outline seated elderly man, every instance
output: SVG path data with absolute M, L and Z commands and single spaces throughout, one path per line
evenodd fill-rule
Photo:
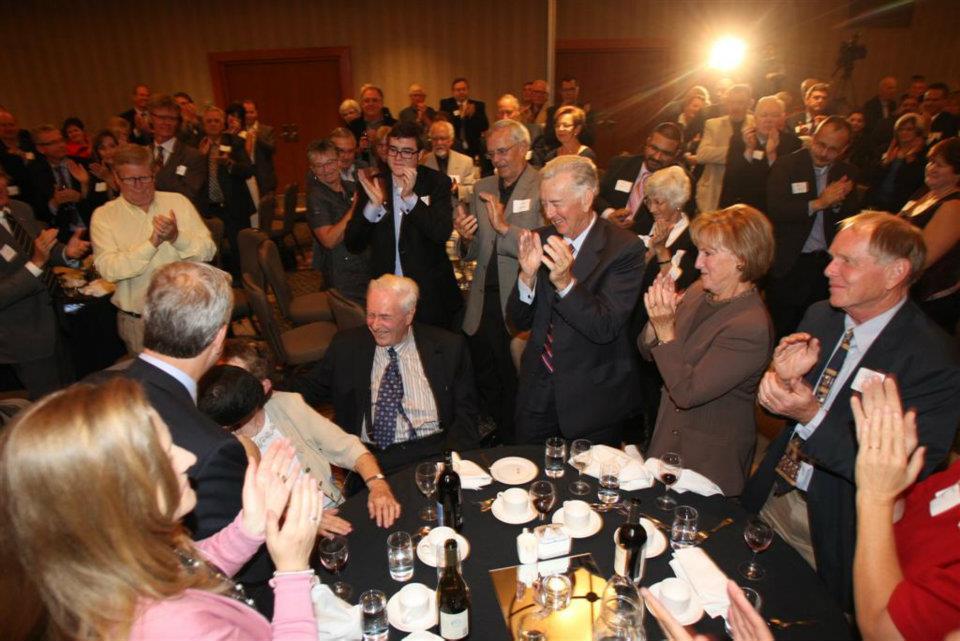
M 400 514 L 400 507 L 375 458 L 356 435 L 346 433 L 337 425 L 308 406 L 300 394 L 274 390 L 269 375 L 273 368 L 266 344 L 244 339 L 230 339 L 225 344 L 221 362 L 226 364 L 214 367 L 200 380 L 199 408 L 224 427 L 233 428 L 234 433 L 248 437 L 262 453 L 278 438 L 287 438 L 295 448 L 302 467 L 321 482 L 325 500 L 321 530 L 325 533 L 348 534 L 352 529 L 350 523 L 337 516 L 336 506 L 343 502 L 345 493 L 362 486 L 360 481 L 369 488 L 368 505 L 371 517 L 382 527 L 389 528 Z M 333 477 L 331 464 L 351 471 L 344 488 L 348 491 L 342 494 Z M 248 394 L 244 391 L 251 386 L 248 378 L 253 379 L 262 393 Z
M 421 164 L 445 174 L 453 181 L 453 188 L 456 192 L 458 199 L 465 202 L 471 197 L 475 180 L 474 175 L 474 167 L 472 158 L 452 149 L 454 141 L 454 127 L 449 121 L 437 121 L 432 124 L 429 130 L 429 139 L 432 145 L 432 151 L 425 156 Z
M 302 376 L 289 382 L 289 390 L 302 393 L 308 403 L 333 402 L 335 422 L 348 432 L 358 436 L 376 456 L 384 472 L 388 474 L 414 462 L 439 455 L 443 448 L 468 449 L 477 445 L 476 422 L 478 411 L 470 358 L 465 339 L 461 335 L 431 326 L 413 322 L 419 291 L 415 281 L 387 273 L 370 283 L 367 296 L 367 326 L 344 330 L 335 336 L 323 360 Z

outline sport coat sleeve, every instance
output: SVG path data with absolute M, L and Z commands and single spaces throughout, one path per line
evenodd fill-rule
M 451 179 L 447 176 L 438 172 L 432 174 L 437 180 L 417 179 L 422 185 L 414 187 L 418 197 L 415 207 L 404 215 L 404 225 L 413 225 L 428 239 L 438 244 L 444 244 L 450 236 L 453 229 L 452 218 Z M 362 214 L 353 218 L 363 218 Z
M 0 280 L 0 311 L 20 301 L 43 291 L 45 287 L 42 281 L 21 264 L 18 268 L 12 269 L 9 273 L 4 269 L 3 276 Z M 45 226 L 41 225 L 29 212 L 29 205 L 25 205 L 21 208 L 13 204 L 10 209 L 19 211 L 10 214 L 16 216 L 18 221 L 33 240 Z M 51 258 L 58 255 L 62 257 L 63 247 L 62 243 L 57 243 L 51 253 Z M 6 258 L 0 258 L 0 261 L 6 262 Z M 4 241 L 0 241 L 0 246 L 4 245 Z M 30 256 L 24 258 L 29 261 Z M 13 260 L 19 260 L 19 256 Z
M 731 129 L 727 117 L 707 119 L 702 139 L 696 153 L 697 164 L 721 164 L 725 163 L 731 136 Z
M 242 508 L 242 491 L 247 462 L 247 457 L 242 445 L 238 439 L 226 439 L 203 460 L 198 462 L 192 476 L 196 480 L 197 494 L 197 507 L 192 514 L 191 524 L 195 527 L 194 538 L 205 538 L 219 531 L 232 522 Z
M 792 154 L 777 159 L 771 168 L 767 183 L 767 191 L 768 215 L 775 225 L 779 223 L 801 223 L 809 217 L 808 202 L 817 198 L 815 179 L 812 183 L 808 180 L 804 179 L 808 184 L 806 193 L 794 194 L 791 187 L 792 183 L 800 180 L 796 172 L 797 158 Z
M 196 203 L 207 178 L 207 158 L 194 149 L 178 141 L 177 145 L 182 148 L 183 153 L 179 160 L 186 170 L 182 177 L 176 170 L 171 178 L 176 188 L 170 190 L 183 194 L 193 202 Z
M 473 370 L 466 340 L 458 334 L 456 342 L 454 371 L 452 384 L 453 400 L 453 419 L 447 431 L 446 441 L 449 447 L 460 450 L 471 449 L 479 447 L 479 438 L 477 426 L 477 419 L 479 412 L 479 406 L 473 376 Z

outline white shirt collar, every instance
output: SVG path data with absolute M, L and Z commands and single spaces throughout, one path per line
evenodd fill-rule
M 577 237 L 572 239 L 564 236 L 564 240 L 572 244 L 574 257 L 576 257 L 582 245 L 590 231 L 595 224 L 598 217 L 594 212 L 591 212 L 592 219 L 588 225 Z
M 905 295 L 900 301 L 889 309 L 862 323 L 858 324 L 847 314 L 845 315 L 844 322 L 845 331 L 853 327 L 854 337 L 854 344 L 858 352 L 865 353 L 890 321 L 903 306 L 908 299 Z
M 145 353 L 140 353 L 139 358 L 163 371 L 174 378 L 184 386 L 190 395 L 195 405 L 197 401 L 197 382 L 192 379 L 189 375 L 173 365 L 167 362 Z
M 176 137 L 172 137 L 163 143 L 160 143 L 158 146 L 162 147 L 168 156 L 173 153 L 175 147 L 176 141 Z

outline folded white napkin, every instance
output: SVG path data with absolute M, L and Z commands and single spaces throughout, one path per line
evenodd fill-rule
M 462 488 L 474 490 L 484 487 L 492 483 L 492 477 L 477 464 L 469 460 L 463 459 L 455 452 L 453 453 L 454 465 L 454 469 L 460 477 Z
M 405 637 L 404 636 L 404 641 L 444 641 L 441 637 L 427 630 L 413 632 Z
M 316 583 L 311 590 L 311 596 L 318 629 L 318 641 L 354 641 L 362 638 L 361 625 L 361 613 L 359 605 L 351 606 L 336 596 L 328 586 L 321 583 Z
M 673 558 L 669 563 L 677 577 L 683 579 L 694 589 L 701 601 L 706 612 L 712 617 L 721 616 L 725 617 L 729 606 L 729 599 L 727 593 L 727 577 L 716 565 L 701 547 L 689 547 L 673 551 Z
M 703 475 L 690 469 L 685 468 L 680 471 L 678 480 L 671 488 L 672 492 L 683 493 L 689 491 L 704 496 L 709 496 L 722 493 L 721 489 L 712 481 Z M 648 458 L 644 464 L 647 470 L 654 475 L 658 475 L 659 458 Z
M 588 464 L 583 473 L 599 479 L 602 463 L 613 460 L 620 464 L 620 471 L 619 476 L 621 490 L 630 491 L 652 487 L 655 477 L 644 467 L 642 458 L 638 452 L 636 457 L 618 449 L 604 445 L 594 445 L 589 452 L 578 455 L 576 459 L 586 459 Z M 573 463 L 573 456 L 569 462 Z

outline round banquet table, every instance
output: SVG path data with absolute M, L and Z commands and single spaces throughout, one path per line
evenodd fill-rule
M 739 584 L 751 586 L 763 596 L 762 616 L 786 621 L 814 619 L 815 624 L 772 630 L 776 639 L 849 639 L 852 633 L 841 610 L 829 596 L 817 575 L 791 547 L 776 536 L 768 550 L 759 555 L 759 562 L 766 570 L 766 577 L 753 583 L 740 576 L 737 567 L 751 555 L 742 535 L 748 514 L 737 502 L 720 496 L 704 497 L 688 492 L 674 495 L 680 504 L 691 505 L 699 511 L 699 529 L 708 530 L 729 515 L 736 522 L 718 531 L 700 545 L 723 572 Z M 502 615 L 489 570 L 519 565 L 515 538 L 524 528 L 538 525 L 537 519 L 525 525 L 511 525 L 497 520 L 491 511 L 482 512 L 476 502 L 493 496 L 509 487 L 496 481 L 480 490 L 463 490 L 464 523 L 461 533 L 470 543 L 470 554 L 462 563 L 463 576 L 471 590 L 472 614 L 472 639 L 479 641 L 510 640 L 511 636 Z M 369 517 L 366 490 L 352 497 L 341 506 L 340 515 L 350 521 L 354 528 L 349 537 L 349 559 L 341 578 L 352 585 L 354 604 L 361 591 L 380 588 L 389 598 L 407 584 L 390 579 L 387 565 L 386 538 L 392 531 L 416 532 L 422 525 L 417 512 L 427 501 L 415 486 L 413 466 L 395 473 L 388 480 L 404 512 L 390 529 L 379 528 Z M 613 574 L 613 532 L 625 519 L 617 510 L 602 514 L 603 528 L 591 537 L 573 540 L 570 555 L 590 552 L 604 579 Z M 461 455 L 488 470 L 492 463 L 506 456 L 521 456 L 535 462 L 543 480 L 543 446 L 513 446 L 466 452 Z M 664 488 L 659 482 L 649 489 L 621 493 L 621 498 L 640 497 L 643 511 L 669 524 L 673 516 L 659 509 L 654 501 Z M 674 575 L 668 564 L 672 557 L 669 549 L 647 562 L 643 585 L 648 586 Z M 567 464 L 563 478 L 554 479 L 558 492 L 557 508 L 567 499 L 579 498 L 596 503 L 597 479 L 583 476 L 591 484 L 592 494 L 585 497 L 572 497 L 567 488 L 578 472 Z M 725 639 L 723 620 L 705 615 L 691 629 Z M 436 570 L 416 559 L 413 580 L 434 589 L 437 581 Z M 653 616 L 646 615 L 647 639 L 665 638 Z M 317 574 L 324 583 L 331 584 L 335 577 L 316 563 Z M 390 626 L 390 640 L 402 639 L 408 635 Z

